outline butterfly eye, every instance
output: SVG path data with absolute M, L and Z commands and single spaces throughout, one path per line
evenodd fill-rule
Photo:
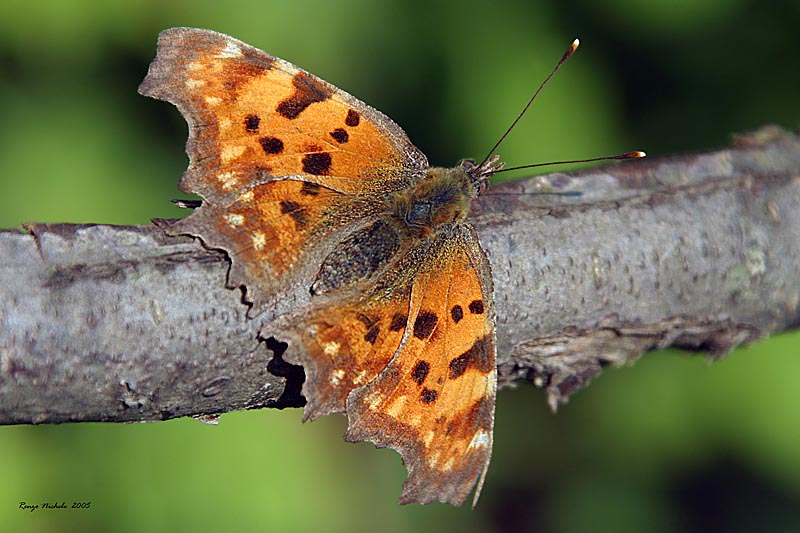
M 468 172 L 476 167 L 477 165 L 476 161 L 475 161 L 471 159 L 464 159 L 459 162 L 459 166 L 463 169 Z

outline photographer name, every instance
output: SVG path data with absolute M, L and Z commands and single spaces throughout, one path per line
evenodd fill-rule
M 39 504 L 36 504 L 20 501 L 18 508 L 21 510 L 32 512 L 42 509 L 42 510 L 61 509 L 87 509 L 91 507 L 91 502 L 73 502 L 69 506 L 65 501 L 57 502 L 43 502 Z

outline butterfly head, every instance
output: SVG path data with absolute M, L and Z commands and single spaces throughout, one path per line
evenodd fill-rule
M 486 189 L 488 185 L 487 183 L 493 174 L 504 168 L 505 162 L 499 161 L 499 155 L 494 154 L 488 157 L 478 164 L 473 160 L 462 160 L 459 165 L 467 174 L 472 182 L 476 184 L 478 188 L 477 190 L 478 194 L 483 193 Z

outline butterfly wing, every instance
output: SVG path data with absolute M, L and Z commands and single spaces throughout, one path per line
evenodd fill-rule
M 421 241 L 409 242 L 381 220 L 386 215 L 383 199 L 395 191 L 407 191 L 429 166 L 398 126 L 379 112 L 303 70 L 227 36 L 206 30 L 178 28 L 161 32 L 157 56 L 139 90 L 142 94 L 174 103 L 186 118 L 190 129 L 187 147 L 190 164 L 181 181 L 182 190 L 204 197 L 202 206 L 172 229 L 201 237 L 209 246 L 224 249 L 231 256 L 230 286 L 244 285 L 258 312 L 267 307 L 266 295 L 280 295 L 283 288 L 300 284 L 322 295 L 287 327 L 297 347 L 285 356 L 306 366 L 306 418 L 346 410 L 349 418 L 348 440 L 367 440 L 400 451 L 409 472 L 401 501 L 462 503 L 476 484 L 478 495 L 491 452 L 496 372 L 491 270 L 471 226 L 461 222 L 446 224 Z M 362 286 L 353 286 L 353 266 L 378 277 Z
M 298 327 L 288 335 L 302 347 L 303 353 L 291 350 L 283 356 L 289 361 L 302 364 L 306 374 L 303 393 L 307 401 L 304 411 L 304 419 L 314 419 L 327 414 L 345 411 L 348 394 L 353 390 L 370 382 L 388 365 L 401 343 L 407 322 L 409 301 L 400 294 L 388 299 L 374 300 L 359 299 L 345 304 L 333 304 L 316 308 L 315 312 L 297 321 Z M 261 332 L 265 336 L 286 336 L 286 330 L 281 328 L 274 332 Z
M 308 319 L 299 321 L 306 328 L 299 332 L 302 354 L 293 356 L 305 366 L 308 378 L 303 392 L 309 400 L 305 415 L 313 417 L 346 409 L 349 422 L 348 441 L 371 441 L 380 447 L 392 447 L 401 453 L 409 473 L 400 502 L 428 503 L 438 501 L 461 505 L 477 483 L 476 501 L 491 453 L 496 378 L 493 304 L 490 267 L 471 226 L 460 222 L 444 228 L 407 253 L 396 266 L 380 280 L 372 294 L 347 305 L 321 309 Z
M 494 321 L 490 266 L 470 226 L 462 223 L 443 244 L 443 253 L 432 259 L 437 268 L 417 277 L 413 286 L 408 325 L 402 346 L 386 369 L 374 381 L 350 394 L 347 404 L 349 423 L 347 439 L 353 441 L 370 440 L 380 447 L 390 447 L 400 452 L 409 471 L 409 476 L 404 486 L 401 502 L 427 503 L 437 501 L 461 505 L 477 483 L 474 501 L 478 498 L 491 453 L 496 381 Z
M 293 65 L 228 36 L 213 31 L 188 28 L 173 28 L 160 33 L 157 55 L 139 89 L 141 94 L 176 104 L 190 126 L 186 150 L 191 162 L 181 181 L 182 191 L 199 194 L 205 202 L 195 213 L 176 226 L 174 231 L 201 236 L 208 246 L 225 249 L 233 259 L 229 282 L 230 286 L 246 285 L 249 297 L 259 306 L 262 295 L 272 294 L 301 263 L 320 263 L 328 237 L 348 225 L 368 220 L 376 211 L 376 197 L 405 188 L 428 167 L 426 157 L 410 143 L 403 130 L 386 116 L 348 94 Z M 320 257 L 308 257 L 312 250 Z

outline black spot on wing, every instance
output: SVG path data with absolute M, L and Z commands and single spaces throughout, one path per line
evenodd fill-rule
M 449 375 L 450 379 L 455 379 L 463 375 L 469 367 L 474 367 L 483 372 L 489 372 L 491 369 L 489 342 L 488 338 L 484 336 L 476 340 L 472 346 L 465 352 L 459 356 L 451 360 L 449 364 Z
M 261 137 L 258 142 L 260 143 L 264 152 L 271 155 L 278 154 L 282 152 L 284 148 L 284 144 L 279 138 L 273 137 Z
M 365 334 L 364 339 L 371 344 L 375 343 L 378 337 L 380 331 L 380 327 L 376 325 L 369 329 L 367 333 Z
M 260 116 L 253 114 L 248 114 L 245 118 L 244 122 L 245 126 L 245 130 L 249 133 L 253 133 L 258 131 L 259 126 L 260 122 Z
M 288 98 L 280 102 L 276 108 L 276 112 L 282 116 L 291 120 L 295 119 L 313 103 L 325 101 L 331 96 L 330 90 L 311 78 L 308 74 L 302 73 L 298 73 L 293 78 L 292 82 L 295 89 L 294 93 Z
M 360 122 L 360 117 L 359 113 L 351 109 L 349 109 L 345 121 L 346 126 L 354 127 L 358 126 Z
M 454 322 L 457 323 L 462 319 L 464 314 L 463 311 L 462 307 L 459 305 L 455 305 L 451 310 L 451 316 Z
M 416 382 L 418 385 L 422 385 L 426 378 L 430 370 L 430 366 L 428 362 L 423 360 L 419 360 L 416 364 L 413 369 L 411 374 L 412 380 Z
M 405 328 L 408 319 L 407 315 L 396 313 L 393 317 L 389 327 L 390 331 L 399 331 Z
M 308 221 L 305 213 L 301 205 L 296 202 L 288 200 L 282 200 L 280 203 L 281 214 L 288 214 L 295 222 L 298 229 L 305 227 Z
M 304 156 L 302 160 L 303 171 L 309 174 L 316 175 L 329 175 L 332 160 L 330 154 L 323 152 L 319 153 L 311 153 Z
M 421 391 L 420 399 L 423 403 L 428 404 L 434 403 L 437 399 L 438 393 L 434 390 L 426 388 Z
M 421 311 L 415 321 L 413 328 L 413 333 L 416 338 L 423 340 L 428 338 L 437 324 L 438 318 L 436 314 L 430 311 Z
M 347 131 L 342 128 L 337 128 L 330 132 L 331 137 L 338 143 L 341 144 L 347 143 L 349 139 L 349 135 Z
M 473 300 L 468 307 L 472 314 L 482 314 L 484 311 L 484 304 L 482 300 Z
M 357 320 L 363 323 L 368 330 L 378 323 L 378 319 L 367 315 L 362 313 L 356 315 Z
M 313 196 L 318 195 L 321 188 L 319 184 L 308 182 L 303 182 L 302 187 L 300 193 L 304 195 Z

